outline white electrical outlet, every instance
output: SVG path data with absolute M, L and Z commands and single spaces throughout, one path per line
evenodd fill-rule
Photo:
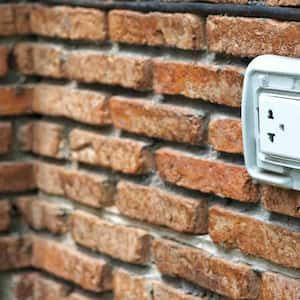
M 244 81 L 242 105 L 242 115 L 243 137 L 245 164 L 250 175 L 255 179 L 279 186 L 300 190 L 300 96 L 300 59 L 291 58 L 269 55 L 264 55 L 254 59 L 247 68 Z

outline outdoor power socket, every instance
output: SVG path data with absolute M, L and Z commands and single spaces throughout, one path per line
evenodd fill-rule
M 242 105 L 242 119 L 244 152 L 246 168 L 251 176 L 255 179 L 282 187 L 300 190 L 300 60 L 298 59 L 269 55 L 264 55 L 256 58 L 250 63 L 246 71 L 244 83 Z

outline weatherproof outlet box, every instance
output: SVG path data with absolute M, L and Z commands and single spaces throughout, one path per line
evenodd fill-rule
M 300 59 L 289 58 L 271 55 L 264 55 L 256 58 L 250 63 L 246 71 L 244 82 L 242 105 L 242 119 L 244 152 L 246 168 L 251 176 L 255 179 L 271 184 L 292 189 L 300 190 Z

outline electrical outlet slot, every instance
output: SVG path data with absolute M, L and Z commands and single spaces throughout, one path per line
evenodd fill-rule
M 270 108 L 268 111 L 268 119 L 274 119 L 274 115 L 272 110 Z
M 275 134 L 273 133 L 268 133 L 269 140 L 273 143 L 274 143 Z

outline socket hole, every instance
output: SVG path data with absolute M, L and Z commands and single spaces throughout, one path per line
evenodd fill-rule
M 283 132 L 285 129 L 285 125 L 284 124 L 280 124 L 279 127 Z
M 269 140 L 273 143 L 274 142 L 275 134 L 273 133 L 268 133 Z
M 270 109 L 268 111 L 268 118 L 270 119 L 274 119 L 273 111 Z

